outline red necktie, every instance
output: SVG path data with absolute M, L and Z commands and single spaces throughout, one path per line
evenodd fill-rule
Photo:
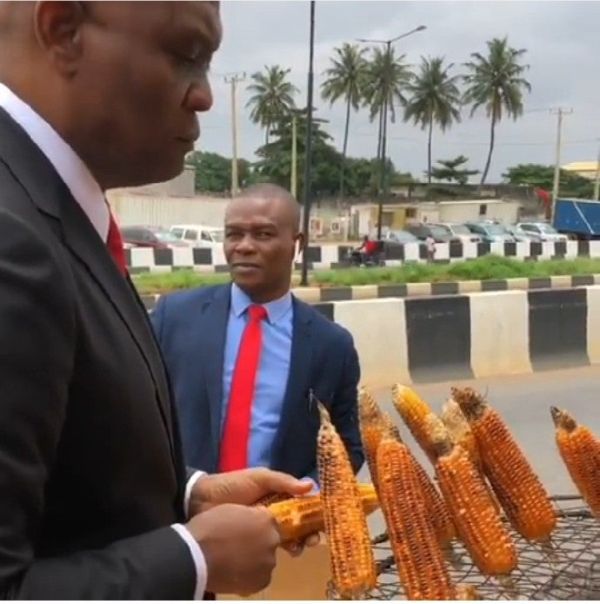
M 111 212 L 107 240 L 107 246 L 112 257 L 120 271 L 125 277 L 127 270 L 123 242 L 119 228 L 114 219 L 114 218 Z
M 250 430 L 252 403 L 254 395 L 256 376 L 259 364 L 262 341 L 262 327 L 261 322 L 268 316 L 264 307 L 259 305 L 253 305 L 248 308 L 248 320 L 242 338 L 233 374 L 231 389 L 221 445 L 219 471 L 224 472 L 247 468 L 248 462 L 248 445 Z

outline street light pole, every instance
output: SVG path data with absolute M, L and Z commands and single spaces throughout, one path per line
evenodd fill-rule
M 383 197 L 385 193 L 387 165 L 386 156 L 387 131 L 388 113 L 388 91 L 384 89 L 384 96 L 381 110 L 382 116 L 381 139 L 378 146 L 380 150 L 380 180 L 378 196 L 377 240 L 381 240 L 383 210 Z M 391 59 L 391 45 L 397 41 L 418 32 L 425 30 L 427 26 L 421 25 L 412 30 L 390 39 L 385 40 L 375 39 L 358 39 L 357 41 L 363 43 L 385 44 L 386 48 L 386 59 L 389 63 Z
M 307 100 L 307 127 L 305 149 L 305 165 L 304 176 L 303 199 L 304 203 L 303 212 L 303 221 L 304 247 L 302 258 L 301 285 L 306 287 L 308 283 L 308 261 L 307 254 L 309 242 L 311 189 L 312 137 L 313 89 L 314 73 L 313 74 L 314 54 L 315 7 L 315 0 L 311 0 L 310 5 L 310 32 L 309 55 L 308 85 Z

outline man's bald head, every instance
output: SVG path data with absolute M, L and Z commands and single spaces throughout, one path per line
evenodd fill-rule
M 225 217 L 225 236 L 224 251 L 235 283 L 240 287 L 258 304 L 278 299 L 288 291 L 290 286 L 293 261 L 297 253 L 303 246 L 303 237 L 300 231 L 300 208 L 293 196 L 285 189 L 276 185 L 263 183 L 251 186 L 246 189 L 228 205 Z
M 292 194 L 286 189 L 278 185 L 269 183 L 257 183 L 242 190 L 238 196 L 230 203 L 230 207 L 236 204 L 247 204 L 249 200 L 257 200 L 272 207 L 277 208 L 277 213 L 281 215 L 282 220 L 288 222 L 293 231 L 297 233 L 300 229 L 300 221 L 301 215 L 300 206 Z

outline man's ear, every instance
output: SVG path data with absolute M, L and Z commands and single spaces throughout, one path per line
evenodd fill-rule
M 77 70 L 78 61 L 82 53 L 82 37 L 81 30 L 87 16 L 86 9 L 82 2 L 72 1 L 48 1 L 37 1 L 34 12 L 34 32 L 38 44 L 51 60 L 62 74 L 66 76 L 73 76 Z
M 299 257 L 300 253 L 304 251 L 305 245 L 305 238 L 303 233 L 299 233 L 296 238 L 295 249 L 295 257 Z

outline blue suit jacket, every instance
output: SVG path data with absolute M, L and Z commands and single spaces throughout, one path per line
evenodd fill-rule
M 350 332 L 330 321 L 311 306 L 293 298 L 294 312 L 290 369 L 279 428 L 273 446 L 271 467 L 298 477 L 309 475 L 316 468 L 316 442 L 319 425 L 319 412 L 309 401 L 309 390 L 329 409 L 333 421 L 349 452 L 354 470 L 358 471 L 364 462 L 357 417 L 357 386 L 360 376 L 358 359 Z M 221 285 L 179 292 L 161 297 L 151 318 L 167 366 L 178 411 L 186 464 L 209 472 L 217 472 L 222 406 L 222 378 L 226 330 L 230 306 L 230 285 Z

